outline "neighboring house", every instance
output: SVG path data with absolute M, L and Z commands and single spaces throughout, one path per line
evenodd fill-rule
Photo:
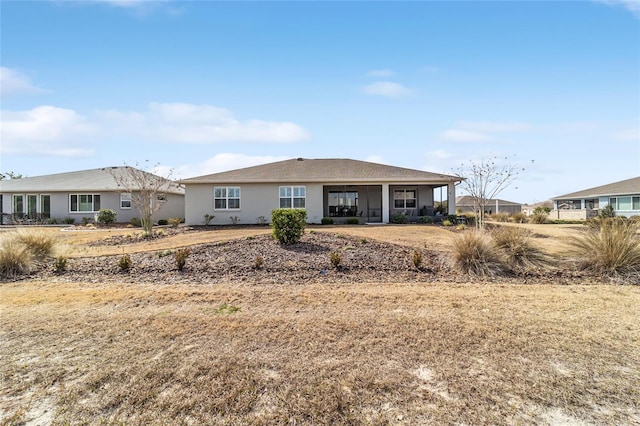
M 640 176 L 600 186 L 552 198 L 554 209 L 550 214 L 550 218 L 557 219 L 586 219 L 596 216 L 603 207 L 611 205 L 618 216 L 628 216 L 640 215 Z
M 528 216 L 532 216 L 537 208 L 540 207 L 547 208 L 550 210 L 554 209 L 553 208 L 553 202 L 550 200 L 546 200 L 548 201 L 539 202 L 531 204 L 526 204 L 522 206 L 522 213 L 523 213 Z
M 0 180 L 0 210 L 2 214 L 2 224 L 39 223 L 61 222 L 64 218 L 73 218 L 77 224 L 85 220 L 93 221 L 100 208 L 113 209 L 117 212 L 116 222 L 129 222 L 132 218 L 141 216 L 131 201 L 131 195 L 118 185 L 114 175 L 128 177 L 128 166 L 121 166 L 15 179 Z M 184 217 L 184 189 L 174 182 L 170 182 L 170 190 L 159 196 L 152 202 L 165 204 L 153 219 L 155 220 L 172 217 Z
M 520 203 L 513 202 L 500 199 L 490 199 L 486 200 L 485 207 L 486 213 L 491 214 L 501 213 L 512 214 L 521 212 L 522 206 Z M 460 212 L 474 212 L 477 206 L 475 206 L 473 197 L 469 196 L 461 196 L 456 198 L 456 205 Z
M 460 177 L 348 159 L 307 159 L 300 158 L 180 180 L 185 187 L 185 213 L 186 223 L 192 225 L 203 224 L 205 215 L 215 215 L 212 224 L 251 224 L 269 221 L 272 210 L 280 208 L 303 208 L 307 210 L 307 222 L 320 223 L 323 217 L 332 217 L 336 223 L 344 222 L 350 217 L 357 217 L 360 223 L 388 223 L 393 214 L 404 214 L 416 220 L 419 216 L 434 215 L 434 188 L 447 187 L 448 200 L 455 200 L 455 184 L 460 181 Z M 455 203 L 449 203 L 449 211 L 455 215 Z

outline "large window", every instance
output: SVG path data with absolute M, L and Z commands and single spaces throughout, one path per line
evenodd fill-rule
M 50 195 L 40 195 L 40 212 L 42 216 L 46 218 L 50 218 L 51 210 Z
M 329 191 L 328 198 L 329 216 L 356 216 L 358 213 L 358 191 Z
M 24 195 L 13 195 L 13 213 L 15 214 L 19 214 L 24 213 Z
M 279 189 L 279 204 L 280 208 L 299 208 L 303 209 L 306 208 L 306 186 L 281 186 Z
M 640 210 L 640 197 L 635 197 L 628 196 L 624 197 L 613 197 L 609 198 L 609 203 L 615 210 L 624 211 L 636 210 Z
M 640 197 L 633 197 L 633 210 L 640 210 Z
M 28 194 L 27 197 L 27 209 L 26 213 L 31 217 L 33 218 L 36 216 L 37 212 L 37 202 L 38 196 L 34 194 Z
M 131 204 L 131 193 L 121 193 L 120 196 L 120 208 L 123 209 L 131 209 L 132 205 Z
M 394 190 L 394 208 L 401 209 L 416 208 L 417 204 L 416 194 L 416 190 L 412 189 L 400 189 L 398 190 Z
M 214 187 L 214 210 L 236 210 L 240 209 L 240 187 Z
M 96 194 L 70 194 L 70 212 L 96 212 L 100 210 L 100 195 Z

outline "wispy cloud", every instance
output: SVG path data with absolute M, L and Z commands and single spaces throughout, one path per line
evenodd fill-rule
M 85 143 L 89 134 L 93 143 L 112 139 L 175 143 L 264 143 L 271 144 L 304 142 L 310 139 L 310 133 L 302 126 L 286 121 L 271 121 L 255 119 L 237 120 L 229 110 L 211 105 L 198 105 L 183 103 L 151 103 L 146 111 L 100 111 L 85 116 L 73 110 L 51 106 L 42 106 L 24 111 L 3 110 L 0 123 L 3 153 L 62 155 L 70 156 L 89 155 L 94 151 Z
M 394 76 L 395 74 L 396 73 L 391 70 L 387 69 L 380 69 L 376 70 L 372 70 L 368 72 L 367 71 L 367 76 L 381 78 Z
M 621 7 L 626 9 L 632 13 L 637 17 L 640 18 L 640 0 L 594 0 L 595 2 L 605 4 L 611 6 L 617 7 Z
M 614 138 L 620 140 L 625 141 L 629 141 L 640 142 L 640 129 L 635 128 L 637 129 L 628 129 L 614 134 Z
M 72 110 L 50 106 L 42 106 L 26 111 L 2 111 L 0 132 L 2 143 L 2 153 L 9 154 L 47 155 L 71 157 L 86 156 L 93 154 L 93 149 L 82 141 L 88 136 L 96 133 L 97 128 L 80 115 Z
M 533 127 L 527 123 L 515 122 L 491 122 L 483 121 L 477 122 L 459 121 L 454 129 L 448 129 L 441 133 L 441 137 L 446 141 L 467 143 L 493 141 L 497 140 L 499 134 L 521 132 L 530 131 Z
M 33 84 L 28 76 L 17 70 L 5 67 L 0 67 L 0 96 L 3 98 L 14 95 L 20 94 L 39 93 L 45 92 L 47 91 Z
M 441 135 L 443 139 L 453 142 L 480 142 L 492 140 L 490 136 L 480 132 L 476 132 L 467 130 L 454 129 L 444 130 Z
M 368 85 L 363 88 L 364 93 L 369 94 L 367 95 L 381 96 L 393 98 L 397 98 L 409 96 L 413 94 L 412 90 L 400 84 L 392 82 L 386 81 L 380 81 L 372 84 Z

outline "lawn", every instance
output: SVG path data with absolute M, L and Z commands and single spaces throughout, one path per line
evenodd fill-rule
M 0 419 L 2 424 L 400 424 L 630 424 L 640 424 L 640 286 L 537 283 L 527 285 L 474 282 L 400 283 L 223 283 L 217 284 L 145 282 L 125 283 L 46 282 L 36 279 L 0 284 Z M 437 250 L 447 250 L 448 231 L 434 227 L 334 227 L 325 229 L 417 247 L 427 245 Z M 168 237 L 151 243 L 150 250 L 208 240 L 223 241 L 255 234 L 257 230 L 232 229 L 193 234 L 194 240 Z M 556 247 L 571 227 L 539 227 L 534 231 L 541 246 Z M 65 234 L 61 239 L 73 254 L 95 250 L 87 243 L 102 234 Z M 120 249 L 100 246 L 100 252 Z

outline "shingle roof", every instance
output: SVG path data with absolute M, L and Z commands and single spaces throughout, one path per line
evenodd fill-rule
M 77 191 L 81 192 L 92 191 L 120 191 L 123 189 L 117 184 L 113 174 L 117 176 L 127 173 L 128 166 L 121 166 L 70 172 L 30 177 L 25 177 L 17 179 L 0 180 L 0 192 L 63 192 L 70 192 Z M 183 194 L 185 190 L 174 183 L 168 192 L 170 193 Z
M 461 181 L 460 177 L 374 163 L 349 159 L 305 159 L 299 158 L 217 173 L 181 180 L 180 183 L 188 184 L 207 183 L 251 183 L 304 182 L 326 183 L 337 182 L 410 182 L 444 184 L 450 182 Z
M 474 206 L 474 202 L 472 196 L 461 196 L 456 198 L 456 206 Z M 489 199 L 485 201 L 487 205 L 493 204 L 494 206 L 497 200 L 499 205 L 508 206 L 506 205 L 518 206 L 522 204 L 520 203 L 514 202 L 501 199 Z
M 554 200 L 576 198 L 587 198 L 603 196 L 620 195 L 640 194 L 640 176 L 612 183 L 575 192 L 552 198 Z

